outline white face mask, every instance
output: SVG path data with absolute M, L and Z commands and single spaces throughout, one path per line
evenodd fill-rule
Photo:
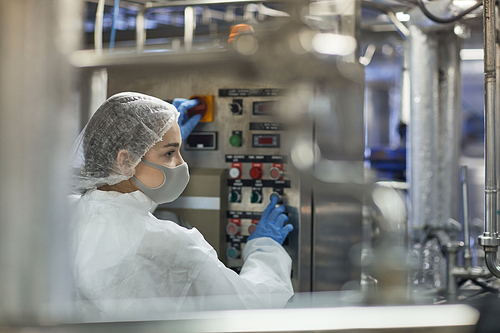
M 190 179 L 188 166 L 186 162 L 183 163 L 175 167 L 171 168 L 142 159 L 141 162 L 162 172 L 164 176 L 164 180 L 162 184 L 155 188 L 148 187 L 135 177 L 132 177 L 132 179 L 142 192 L 146 194 L 150 199 L 159 204 L 171 202 L 179 197 L 186 187 Z

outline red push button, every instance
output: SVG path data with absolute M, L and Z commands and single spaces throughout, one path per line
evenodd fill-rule
M 275 167 L 273 167 L 270 169 L 269 176 L 270 178 L 274 180 L 278 180 L 282 175 L 282 171 L 279 169 Z
M 248 228 L 248 233 L 251 234 L 255 231 L 256 227 L 256 226 L 255 224 L 251 224 Z
M 226 228 L 227 234 L 232 236 L 237 235 L 240 229 L 240 228 L 237 224 L 233 223 L 229 223 Z
M 262 176 L 262 171 L 261 169 L 257 167 L 252 167 L 250 171 L 250 177 L 253 179 L 260 179 Z

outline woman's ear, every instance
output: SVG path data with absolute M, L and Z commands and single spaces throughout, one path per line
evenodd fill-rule
M 130 155 L 128 151 L 124 149 L 123 149 L 118 152 L 117 159 L 117 166 L 121 173 L 128 176 L 132 176 L 133 174 L 134 169 L 132 167 L 132 160 Z

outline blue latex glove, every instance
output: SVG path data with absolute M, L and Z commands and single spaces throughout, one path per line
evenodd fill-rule
M 278 196 L 272 194 L 270 203 L 264 211 L 253 233 L 248 237 L 248 241 L 256 238 L 263 237 L 267 237 L 271 238 L 276 241 L 280 244 L 282 244 L 289 233 L 293 230 L 293 226 L 291 224 L 283 225 L 288 221 L 288 217 L 284 214 L 285 208 L 283 205 L 276 207 L 278 200 Z
M 196 99 L 189 100 L 182 98 L 176 98 L 173 100 L 173 104 L 177 109 L 180 113 L 178 120 L 178 123 L 180 127 L 182 141 L 184 141 L 189 135 L 198 123 L 202 117 L 202 116 L 198 114 L 188 119 L 187 110 L 199 104 L 199 101 L 195 100 Z

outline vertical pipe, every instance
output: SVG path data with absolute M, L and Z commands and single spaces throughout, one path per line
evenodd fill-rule
M 448 295 L 456 295 L 457 293 L 458 286 L 457 285 L 457 281 L 454 275 L 453 274 L 453 270 L 457 265 L 457 254 L 454 250 L 450 250 L 452 251 L 447 252 L 447 291 Z
M 496 163 L 495 140 L 495 103 L 496 81 L 496 60 L 495 19 L 495 4 L 494 0 L 485 0 L 483 4 L 484 10 L 484 60 L 485 82 L 485 179 L 485 233 L 492 237 L 496 237 L 497 232 L 496 223 L 496 197 L 497 193 L 496 182 Z
M 67 222 L 65 210 L 69 176 L 67 160 L 71 144 L 77 134 L 76 74 L 66 57 L 80 46 L 80 24 L 74 24 L 82 19 L 81 2 L 72 0 L 0 0 L 0 60 L 0 98 L 2 105 L 0 116 L 0 319 L 0 325 L 52 323 L 67 311 L 72 289 L 68 237 L 66 233 Z
M 411 164 L 410 181 L 410 194 L 412 210 L 411 220 L 412 230 L 421 229 L 426 226 L 438 227 L 441 223 L 438 215 L 439 191 L 439 186 L 437 179 L 439 173 L 438 152 L 438 121 L 437 117 L 439 105 L 438 84 L 437 40 L 430 35 L 425 33 L 415 25 L 410 25 L 411 36 L 409 41 L 410 49 L 410 58 L 409 63 L 411 91 L 410 138 L 410 159 Z
M 495 135 L 496 115 L 495 108 L 496 104 L 496 42 L 495 19 L 495 0 L 484 0 L 483 4 L 484 22 L 484 59 L 485 81 L 485 188 L 485 222 L 483 235 L 479 237 L 479 243 L 484 247 L 485 255 L 485 262 L 491 273 L 500 278 L 500 267 L 496 260 L 496 253 L 500 244 L 497 229 L 497 187 L 496 152 L 495 147 L 496 139 Z
M 495 135 L 495 152 L 496 160 L 495 158 L 496 166 L 496 177 L 497 199 L 497 212 L 500 206 L 500 197 L 498 194 L 498 190 L 500 187 L 500 135 Z M 496 93 L 495 104 L 495 128 L 500 130 L 500 98 L 497 97 L 500 96 L 500 86 L 497 82 L 495 93 Z M 496 40 L 496 58 L 495 56 L 496 61 L 495 65 L 496 69 L 496 77 L 499 77 L 500 73 L 500 44 L 498 40 Z M 495 20 L 496 30 L 494 31 L 499 31 L 500 27 L 500 2 L 497 2 L 495 16 Z M 498 214 L 496 219 L 497 233 L 500 229 L 499 220 L 499 216 Z
M 119 14 L 119 6 L 120 0 L 115 0 L 114 4 L 114 8 L 113 15 L 111 32 L 109 50 L 110 48 L 110 52 L 112 52 L 114 48 L 115 39 L 116 35 L 116 26 Z
M 468 189 L 467 166 L 461 166 L 461 172 L 462 194 L 463 217 L 464 239 L 464 267 L 467 268 L 472 267 L 472 257 L 470 245 L 470 223 L 469 210 Z
M 141 53 L 144 49 L 145 42 L 146 38 L 145 14 L 146 11 L 149 3 L 144 4 L 146 5 L 141 6 L 136 18 L 136 49 L 137 53 Z
M 190 52 L 192 47 L 195 25 L 195 15 L 193 7 L 189 6 L 188 5 L 185 9 L 184 14 L 184 40 L 185 48 L 186 52 Z
M 102 43 L 103 23 L 103 19 L 105 3 L 105 0 L 99 0 L 97 9 L 96 13 L 96 17 L 94 31 L 94 46 L 97 54 L 100 55 L 102 54 L 103 42 Z
M 441 222 L 446 223 L 450 217 L 458 221 L 459 211 L 458 207 L 459 197 L 459 174 L 458 161 L 460 154 L 460 128 L 459 124 L 460 96 L 460 59 L 459 55 L 460 43 L 458 36 L 450 29 L 444 29 L 435 35 L 438 42 L 439 97 L 438 124 L 438 149 L 437 153 L 439 164 L 439 175 L 436 180 L 439 184 L 439 199 L 438 210 Z

